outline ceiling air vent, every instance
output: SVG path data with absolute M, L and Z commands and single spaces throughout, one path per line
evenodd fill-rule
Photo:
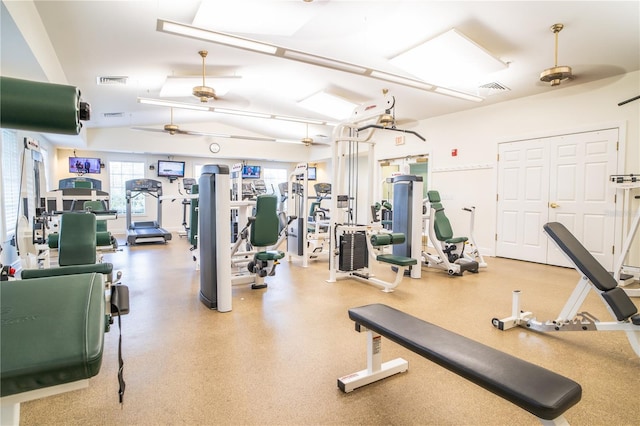
M 128 77 L 124 76 L 101 76 L 97 77 L 97 84 L 100 85 L 126 85 L 127 83 Z
M 120 118 L 124 117 L 124 113 L 122 112 L 112 112 L 108 113 L 103 113 L 103 117 L 106 118 Z
M 478 87 L 479 90 L 482 96 L 487 97 L 485 96 L 490 96 L 496 94 L 506 92 L 511 90 L 504 85 L 498 82 L 494 82 L 490 82 L 482 85 Z

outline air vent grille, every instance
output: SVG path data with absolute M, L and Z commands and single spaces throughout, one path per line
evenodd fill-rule
M 498 91 L 509 91 L 510 89 L 504 85 L 498 82 L 493 81 L 495 82 L 490 82 L 479 86 L 479 88 L 484 89 L 486 89 Z
M 494 81 L 495 82 L 490 82 L 482 85 L 478 87 L 480 95 L 485 97 L 500 93 L 511 91 L 508 87 L 501 83 Z
M 108 113 L 103 113 L 103 117 L 106 118 L 120 118 L 124 117 L 124 113 L 122 112 L 112 112 Z
M 126 85 L 127 83 L 128 77 L 126 76 L 101 76 L 97 77 L 97 84 L 100 85 Z

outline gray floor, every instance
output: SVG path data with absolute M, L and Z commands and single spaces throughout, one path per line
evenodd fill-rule
M 574 425 L 640 425 L 640 406 L 637 395 L 640 375 L 640 361 L 622 332 L 581 332 L 544 335 L 518 328 L 502 332 L 491 326 L 491 318 L 510 315 L 512 290 L 522 290 L 522 309 L 533 311 L 540 320 L 556 317 L 579 278 L 575 270 L 489 257 L 487 270 L 452 278 L 443 272 L 424 268 L 421 280 L 406 278 L 394 293 L 384 293 L 377 287 L 349 279 L 328 284 L 328 261 L 315 261 L 305 269 L 297 259 L 280 265 L 266 290 L 252 290 L 246 285 L 233 288 L 233 311 L 224 314 L 209 310 L 198 301 L 199 278 L 186 240 L 177 236 L 167 244 L 131 246 L 104 258 L 124 273 L 124 282 L 131 289 L 131 313 L 122 318 L 126 389 L 124 406 L 118 405 L 117 357 L 118 327 L 107 333 L 102 371 L 90 381 L 89 388 L 22 404 L 21 425 L 154 425 L 177 424 L 197 425 L 240 424 L 270 425 L 337 424 L 535 425 L 538 419 L 502 399 L 389 341 L 383 341 L 383 359 L 402 357 L 409 361 L 409 371 L 344 395 L 335 385 L 338 377 L 366 368 L 365 335 L 355 332 L 346 309 L 379 301 L 501 350 L 543 366 L 578 381 L 583 387 L 583 400 L 564 415 Z M 583 308 L 604 321 L 612 320 L 598 296 L 592 291 Z M 391 277 L 388 268 L 377 268 L 379 276 Z

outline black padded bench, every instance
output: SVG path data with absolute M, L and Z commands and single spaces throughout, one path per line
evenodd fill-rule
M 408 362 L 400 358 L 384 363 L 380 363 L 381 347 L 381 335 L 469 380 L 531 413 L 544 423 L 560 424 L 564 422 L 563 413 L 581 400 L 582 387 L 572 380 L 548 370 L 422 320 L 383 304 L 373 304 L 349 309 L 349 316 L 356 324 L 356 331 L 368 330 L 368 369 L 338 378 L 338 387 L 345 392 L 349 392 L 357 388 L 408 369 Z

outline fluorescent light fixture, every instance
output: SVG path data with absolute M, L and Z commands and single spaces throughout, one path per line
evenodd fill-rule
M 364 75 L 370 72 L 371 70 L 365 67 L 329 58 L 322 57 L 317 55 L 310 54 L 293 50 L 285 49 L 282 55 L 285 58 L 307 63 L 328 68 L 351 73 Z
M 372 71 L 370 74 L 371 77 L 382 80 L 394 82 L 403 85 L 408 86 L 427 91 L 433 90 L 434 86 L 419 80 L 416 80 L 379 71 Z
M 274 115 L 272 118 L 285 121 L 299 122 L 304 123 L 322 125 L 335 125 L 335 123 L 331 123 L 325 120 L 318 120 L 305 118 L 301 117 L 297 117 L 278 115 Z
M 423 90 L 431 90 L 430 84 L 420 85 L 418 80 L 399 75 L 377 70 L 368 67 L 337 60 L 295 50 L 234 35 L 165 20 L 157 19 L 157 31 L 197 39 L 265 54 L 291 60 L 363 76 L 370 77 L 374 74 L 376 79 Z
M 159 93 L 159 97 L 184 97 L 192 95 L 193 86 L 202 86 L 202 76 L 168 76 Z M 212 87 L 215 90 L 216 96 L 223 96 L 242 78 L 238 76 L 211 77 L 205 77 L 206 86 Z
M 187 109 L 217 113 L 234 115 L 257 118 L 271 119 L 320 125 L 326 125 L 333 126 L 337 123 L 332 123 L 326 120 L 309 119 L 302 117 L 287 116 L 242 110 L 237 110 L 182 102 L 159 99 L 137 97 L 138 103 L 183 109 Z
M 423 80 L 440 86 L 451 87 L 466 85 L 476 83 L 488 74 L 507 68 L 506 64 L 495 57 L 482 47 L 455 29 L 452 29 L 391 59 L 392 64 Z
M 330 94 L 323 91 L 321 91 L 299 102 L 298 105 L 304 108 L 338 119 L 345 119 L 349 117 L 357 105 L 339 97 Z
M 212 42 L 238 48 L 270 54 L 276 54 L 277 47 L 269 44 L 225 33 L 203 29 L 166 20 L 157 19 L 157 31 L 169 33 Z
M 138 103 L 145 104 L 160 106 L 171 107 L 185 109 L 197 110 L 202 111 L 209 111 L 210 107 L 204 105 L 200 105 L 177 102 L 162 100 L 147 98 L 139 98 L 137 99 Z
M 215 112 L 227 114 L 244 116 L 262 118 L 272 118 L 271 114 L 247 111 L 237 110 L 222 108 L 213 107 L 211 111 Z
M 193 21 L 193 26 L 205 28 L 212 28 L 233 33 L 249 33 L 285 36 L 292 36 L 316 14 L 322 2 L 308 4 L 298 1 L 279 1 L 275 2 L 262 0 L 229 0 L 225 1 L 203 1 L 200 5 Z
M 441 87 L 437 87 L 434 91 L 437 93 L 459 98 L 476 102 L 480 102 L 484 100 L 483 98 L 454 90 Z

